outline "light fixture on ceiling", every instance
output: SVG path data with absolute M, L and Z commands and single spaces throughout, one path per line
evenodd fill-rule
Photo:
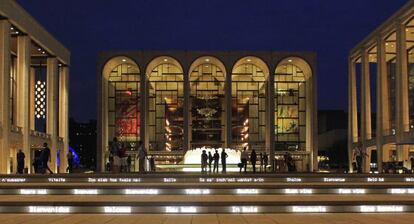
M 206 57 L 205 62 L 209 62 L 210 60 L 211 59 L 207 58 Z
M 250 57 L 248 60 L 247 58 L 247 62 L 251 62 L 251 61 Z
M 126 62 L 126 59 L 122 59 L 122 62 Z
M 165 57 L 164 62 L 167 62 L 169 60 L 166 58 Z
M 292 59 L 288 59 L 288 62 L 292 63 L 290 62 L 294 61 Z

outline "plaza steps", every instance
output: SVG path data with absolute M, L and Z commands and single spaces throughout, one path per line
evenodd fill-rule
M 159 214 L 172 213 L 176 214 L 183 213 L 333 213 L 344 212 L 367 213 L 386 212 L 390 213 L 399 212 L 414 212 L 414 175 L 380 175 L 306 174 L 218 174 L 212 175 L 198 174 L 160 173 L 143 175 L 133 174 L 68 174 L 40 175 L 0 176 L 0 213 L 155 213 Z

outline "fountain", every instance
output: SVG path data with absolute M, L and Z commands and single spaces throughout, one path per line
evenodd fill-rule
M 184 157 L 184 165 L 198 165 L 198 167 L 185 167 L 184 166 L 183 171 L 190 172 L 197 172 L 201 171 L 201 155 L 203 150 L 205 150 L 208 155 L 208 152 L 211 152 L 212 155 L 214 155 L 216 149 L 218 152 L 221 156 L 222 148 L 214 148 L 200 147 L 202 148 L 197 148 L 190 150 L 187 151 Z M 239 163 L 240 163 L 240 156 L 241 152 L 234 149 L 226 148 L 225 147 L 225 152 L 226 152 L 228 156 L 226 162 L 227 160 L 227 165 L 235 165 Z M 228 166 L 227 171 L 238 171 L 239 169 L 236 165 L 236 167 L 232 166 L 234 167 L 229 167 Z M 221 169 L 221 158 L 220 158 L 219 162 L 220 166 L 220 171 Z

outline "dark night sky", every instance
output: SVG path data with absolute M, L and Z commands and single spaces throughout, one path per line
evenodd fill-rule
M 346 109 L 347 101 L 347 57 L 348 51 L 409 0 L 249 0 L 85 0 L 18 0 L 18 2 L 71 51 L 71 74 L 70 116 L 80 120 L 96 119 L 96 65 L 98 52 L 110 50 L 170 49 L 187 50 L 270 50 L 293 51 L 315 51 L 318 55 L 318 99 L 319 109 Z

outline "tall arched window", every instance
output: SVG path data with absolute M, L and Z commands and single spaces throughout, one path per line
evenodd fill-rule
M 249 148 L 259 150 L 264 150 L 265 142 L 266 118 L 266 83 L 269 72 L 267 67 L 263 61 L 255 57 L 246 57 L 238 61 L 234 67 L 232 73 L 232 143 L 233 147 L 238 148 L 249 146 Z
M 107 86 L 108 121 L 108 138 L 110 142 L 116 136 L 120 142 L 126 143 L 126 147 L 134 147 L 135 143 L 140 140 L 140 116 L 141 112 L 140 105 L 140 72 L 138 67 L 131 59 L 122 58 L 112 69 L 107 76 L 108 85 Z
M 150 150 L 159 151 L 168 151 L 183 150 L 184 124 L 184 106 L 183 70 L 175 59 L 168 57 L 160 57 L 153 60 L 149 65 L 147 72 L 149 83 L 149 92 L 148 105 L 149 109 L 148 129 Z
M 196 60 L 191 67 L 189 72 L 190 90 L 190 114 L 190 130 L 191 136 L 190 140 L 191 148 L 206 146 L 215 148 L 222 147 L 224 142 L 225 112 L 225 79 L 226 75 L 223 64 L 218 59 L 211 57 L 203 57 Z
M 303 59 L 297 58 L 289 58 L 282 61 L 276 68 L 274 82 L 274 94 L 275 110 L 274 114 L 275 136 L 275 149 L 282 151 L 306 151 L 306 144 L 307 126 L 309 126 L 310 116 L 307 116 L 310 99 L 306 100 L 308 93 L 307 86 L 306 84 L 307 78 L 311 76 L 311 71 L 309 66 Z

